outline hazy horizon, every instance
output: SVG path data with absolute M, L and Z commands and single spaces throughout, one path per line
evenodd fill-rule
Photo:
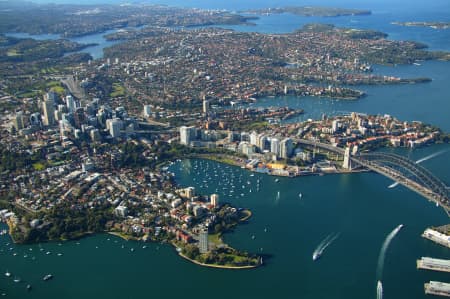
M 348 8 L 373 9 L 379 9 L 385 7 L 390 10 L 404 8 L 405 3 L 409 6 L 419 6 L 425 9 L 429 7 L 429 3 L 423 1 L 399 0 L 347 0 L 342 1 L 330 0 L 308 0 L 304 1 L 292 0 L 285 0 L 281 1 L 273 0 L 245 0 L 241 1 L 237 0 L 221 1 L 196 0 L 192 1 L 170 0 L 130 0 L 132 1 L 121 0 L 36 0 L 24 1 L 40 4 L 74 4 L 89 5 L 108 4 L 139 3 L 162 4 L 173 6 L 186 7 L 216 8 L 218 9 L 240 9 L 262 7 L 297 6 L 327 6 Z M 442 7 L 443 9 L 450 8 L 450 1 L 444 0 L 433 0 L 434 4 Z M 0 2 L 5 2 L 9 0 L 0 0 Z

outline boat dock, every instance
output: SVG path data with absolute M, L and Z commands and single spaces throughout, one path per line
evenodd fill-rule
M 425 289 L 425 294 L 436 295 L 441 296 L 450 297 L 450 284 L 436 281 L 430 281 L 429 283 L 425 283 L 424 287 Z
M 441 245 L 445 246 L 449 248 L 450 248 L 450 236 L 447 235 L 437 231 L 433 229 L 427 228 L 422 235 L 422 237 L 423 237 Z
M 428 257 L 423 257 L 419 260 L 417 260 L 417 268 L 420 269 L 424 269 L 437 271 L 446 272 L 450 272 L 450 260 L 436 259 Z

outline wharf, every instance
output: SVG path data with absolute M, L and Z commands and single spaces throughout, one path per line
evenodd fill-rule
M 422 237 L 423 237 L 441 245 L 445 246 L 449 248 L 450 248 L 450 236 L 441 233 L 433 229 L 427 228 L 422 235 Z
M 449 297 L 450 297 L 450 284 L 436 281 L 430 281 L 429 283 L 425 283 L 424 286 L 425 290 L 425 294 L 442 296 Z
M 437 271 L 446 272 L 450 272 L 450 260 L 436 259 L 427 257 L 423 257 L 419 260 L 417 260 L 417 268 L 420 269 L 432 270 Z

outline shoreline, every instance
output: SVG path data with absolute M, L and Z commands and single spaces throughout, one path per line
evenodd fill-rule
M 354 170 L 337 169 L 334 171 L 324 171 L 305 173 L 300 174 L 291 176 L 282 175 L 269 173 L 262 173 L 245 167 L 245 164 L 241 164 L 234 159 L 239 159 L 232 156 L 225 156 L 223 160 L 220 156 L 216 155 L 204 154 L 195 154 L 184 158 L 185 159 L 203 159 L 213 161 L 224 164 L 239 167 L 248 171 L 252 173 L 258 173 L 269 176 L 274 177 L 284 177 L 291 178 L 316 175 L 317 176 L 329 175 L 338 174 L 347 174 L 356 173 L 369 172 L 372 170 L 366 169 L 352 169 Z M 286 164 L 286 166 L 294 166 L 290 165 Z
M 205 267 L 220 269 L 237 270 L 254 269 L 259 267 L 263 265 L 262 263 L 256 264 L 258 265 L 240 266 L 229 266 L 225 265 L 209 264 L 205 264 L 195 260 L 191 259 L 183 254 L 177 250 L 178 255 L 187 260 L 197 265 Z M 172 244 L 175 248 L 175 249 L 179 248 Z

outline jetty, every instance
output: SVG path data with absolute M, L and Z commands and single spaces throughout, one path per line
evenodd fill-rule
M 450 236 L 447 235 L 430 228 L 427 228 L 421 236 L 432 241 L 436 243 L 448 247 L 446 248 L 450 248 Z
M 438 259 L 436 259 L 428 257 L 423 257 L 419 260 L 417 260 L 417 268 L 420 269 L 432 270 L 437 271 L 446 272 L 450 272 L 450 260 Z
M 424 286 L 425 290 L 425 294 L 430 295 L 436 295 L 441 296 L 450 297 L 450 284 L 436 281 L 430 281 L 429 283 L 425 283 Z

